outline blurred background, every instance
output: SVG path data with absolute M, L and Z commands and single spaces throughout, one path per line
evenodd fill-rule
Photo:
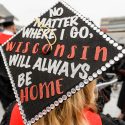
M 65 1 L 82 14 L 86 17 L 90 18 L 94 23 L 110 36 L 113 38 L 123 46 L 124 46 L 125 42 L 125 0 L 76 0 L 63 0 Z M 0 23 L 1 21 L 2 23 L 5 18 L 8 20 L 13 20 L 16 26 L 17 30 L 17 31 L 28 24 L 36 17 L 48 10 L 51 7 L 58 1 L 56 0 L 47 0 L 43 1 L 39 0 L 35 1 L 27 0 L 19 0 L 21 1 L 15 0 L 0 0 Z M 124 69 L 124 59 L 122 63 L 122 61 L 115 67 L 114 67 L 102 76 L 98 82 L 99 83 L 105 83 L 105 86 L 100 84 L 99 89 L 101 91 L 107 92 L 109 97 L 107 101 L 104 103 L 102 111 L 105 114 L 109 114 L 113 117 L 118 117 L 121 115 L 119 114 L 124 114 L 124 113 L 123 109 L 119 106 L 118 105 L 119 97 L 121 90 L 125 92 L 125 87 L 123 87 L 124 82 L 124 78 L 125 76 L 123 74 L 117 73 L 119 69 Z M 4 110 L 1 104 L 0 102 L 0 122 L 4 113 Z M 121 93 L 122 97 L 120 97 L 121 100 L 125 100 L 125 96 L 122 95 L 125 95 Z M 3 28 L 1 24 L 0 27 L 0 32 L 2 32 Z M 124 106 L 125 108 L 125 102 L 121 102 Z M 108 92 L 107 87 L 111 89 Z M 101 85 L 101 90 L 100 88 Z

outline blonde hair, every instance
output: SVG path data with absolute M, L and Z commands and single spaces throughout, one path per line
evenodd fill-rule
M 96 112 L 96 105 L 95 101 L 94 90 L 96 85 L 96 81 L 94 81 L 90 83 L 85 87 L 79 91 L 70 98 L 65 101 L 49 113 L 45 116 L 43 117 L 34 124 L 32 125 L 88 125 L 87 119 L 86 118 L 84 114 L 84 109 L 88 109 L 94 112 Z

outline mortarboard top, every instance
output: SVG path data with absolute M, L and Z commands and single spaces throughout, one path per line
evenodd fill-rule
M 31 23 L 20 31 L 5 43 L 1 47 L 1 51 L 8 74 L 10 78 L 16 99 L 18 103 L 21 114 L 25 124 L 29 124 L 33 123 L 45 115 L 61 103 L 66 100 L 94 79 L 95 79 L 110 67 L 117 61 L 125 55 L 125 51 L 122 47 L 106 34 L 101 31 L 93 22 L 84 17 L 64 2 L 59 2 L 45 13 Z

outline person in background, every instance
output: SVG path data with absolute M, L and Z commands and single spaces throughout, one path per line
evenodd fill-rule
M 13 20 L 15 18 L 13 17 L 8 17 L 4 18 L 4 19 L 2 23 L 3 28 L 3 32 L 0 33 L 0 44 L 2 44 L 16 33 L 16 27 Z
M 121 114 L 120 114 L 119 118 L 124 120 L 125 122 L 125 55 L 123 59 L 122 59 L 118 68 L 118 74 L 119 74 L 121 78 L 121 82 L 122 80 L 123 82 L 121 90 L 118 101 L 118 106 L 121 110 Z
M 0 55 L 0 100 L 2 104 L 4 109 L 6 109 L 11 102 L 15 100 L 15 99 L 12 89 L 11 84 L 6 71 L 2 57 L 1 52 Z M 0 32 L 0 45 L 7 41 L 10 38 L 16 33 L 16 27 L 13 21 L 13 17 L 6 17 L 3 22 L 2 24 L 3 26 L 3 32 Z

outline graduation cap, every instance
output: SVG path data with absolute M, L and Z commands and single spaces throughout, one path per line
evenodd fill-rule
M 5 17 L 2 21 L 1 24 L 2 22 L 3 27 L 6 27 L 14 25 L 14 17 L 12 16 L 7 16 L 9 17 Z
M 65 100 L 70 97 L 94 79 L 95 79 L 110 67 L 117 61 L 125 55 L 125 49 L 116 42 L 106 34 L 99 29 L 94 23 L 83 16 L 76 11 L 64 2 L 58 2 L 58 3 L 38 18 L 35 18 L 33 22 L 26 27 L 25 27 L 10 39 L 1 46 L 1 51 L 8 74 L 10 78 L 14 93 L 19 106 L 20 112 L 25 124 L 29 124 L 33 123 L 45 115 Z

